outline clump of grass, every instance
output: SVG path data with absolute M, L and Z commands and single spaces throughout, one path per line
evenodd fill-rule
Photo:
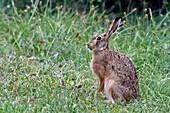
M 170 33 L 169 28 L 169 12 L 165 15 L 157 17 L 153 17 L 150 21 L 145 14 L 141 15 L 140 17 L 134 12 L 128 16 L 125 15 L 125 21 L 124 28 L 118 31 L 112 38 L 110 42 L 111 47 L 118 51 L 125 53 L 132 58 L 137 68 L 139 75 L 141 95 L 138 101 L 124 105 L 120 103 L 115 105 L 109 104 L 105 104 L 103 101 L 104 96 L 95 101 L 94 94 L 98 85 L 97 86 L 96 78 L 91 72 L 89 64 L 91 57 L 91 53 L 87 50 L 85 45 L 86 43 L 94 32 L 100 33 L 105 31 L 108 26 L 111 15 L 99 14 L 96 9 L 92 8 L 89 13 L 78 14 L 78 12 L 62 8 L 52 9 L 57 10 L 55 14 L 51 14 L 48 8 L 42 13 L 39 13 L 36 9 L 38 4 L 36 2 L 34 6 L 23 11 L 19 11 L 14 8 L 15 4 L 13 3 L 11 10 L 7 8 L 2 9 L 0 13 L 1 17 L 0 22 L 1 29 L 0 34 L 0 112 L 83 112 L 153 112 L 170 112 L 170 62 L 170 42 L 169 37 Z M 5 10 L 9 10 L 8 14 Z

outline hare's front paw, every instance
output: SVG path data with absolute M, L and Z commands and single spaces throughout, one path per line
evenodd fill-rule
M 94 97 L 96 98 L 94 99 L 98 99 L 98 94 L 99 92 L 98 91 L 96 92 Z
M 96 90 L 95 97 L 94 95 L 95 99 L 98 99 L 99 95 L 101 96 L 103 94 L 98 90 L 97 92 Z

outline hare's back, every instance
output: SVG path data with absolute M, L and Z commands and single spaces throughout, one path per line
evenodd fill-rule
M 113 72 L 119 77 L 123 80 L 128 81 L 126 80 L 132 81 L 136 79 L 138 79 L 137 72 L 136 74 L 136 69 L 133 63 L 130 59 L 129 57 L 124 54 L 117 52 L 113 52 L 112 55 L 112 59 L 109 65 L 112 66 L 112 68 L 111 66 Z
M 139 89 L 138 76 L 136 72 L 136 69 L 133 63 L 130 59 L 130 58 L 126 56 L 127 55 L 121 53 L 115 52 L 112 57 L 113 58 L 111 63 L 110 65 L 112 69 L 113 76 L 115 76 L 116 75 L 119 79 L 122 86 L 123 87 L 127 88 L 131 92 L 133 93 L 131 94 L 135 96 L 133 97 L 137 97 L 139 94 Z

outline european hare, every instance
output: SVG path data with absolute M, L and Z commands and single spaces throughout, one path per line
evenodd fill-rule
M 103 91 L 104 90 L 108 99 L 107 102 L 111 102 L 114 103 L 118 101 L 118 100 L 128 102 L 132 99 L 136 99 L 139 95 L 139 91 L 138 76 L 136 72 L 136 69 L 134 65 L 130 59 L 124 54 L 115 51 L 109 48 L 109 38 L 117 29 L 121 25 L 122 25 L 121 19 L 119 16 L 118 18 L 114 19 L 111 24 L 109 28 L 107 29 L 106 33 L 93 35 L 91 39 L 87 44 L 87 46 L 91 51 L 92 49 L 92 54 L 91 67 L 94 74 L 98 77 L 100 82 L 99 87 L 96 93 L 96 99 L 98 94 L 98 93 Z

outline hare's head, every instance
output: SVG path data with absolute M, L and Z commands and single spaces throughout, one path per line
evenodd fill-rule
M 115 19 L 114 19 L 111 24 L 109 28 L 107 29 L 106 33 L 100 34 L 96 34 L 92 36 L 90 41 L 87 43 L 87 47 L 91 50 L 96 51 L 100 51 L 104 50 L 108 48 L 108 42 L 109 38 L 117 29 L 118 27 L 122 25 L 121 18 L 119 17 Z

